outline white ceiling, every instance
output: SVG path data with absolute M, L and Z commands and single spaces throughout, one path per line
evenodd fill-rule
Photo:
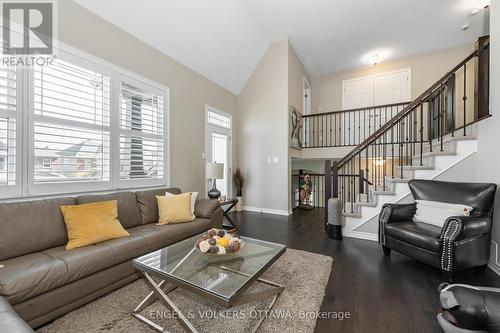
M 470 18 L 469 13 L 472 8 L 485 5 L 486 0 L 325 0 L 122 0 L 75 0 L 82 5 L 232 92 L 238 94 L 262 57 L 270 43 L 288 38 L 310 75 L 314 77 L 350 68 L 367 65 L 366 55 L 377 53 L 382 57 L 382 61 L 473 42 L 477 36 L 487 32 L 487 16 L 485 10 Z M 460 29 L 464 22 L 469 22 L 472 27 L 465 32 Z

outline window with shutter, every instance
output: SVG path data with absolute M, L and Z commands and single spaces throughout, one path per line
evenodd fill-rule
M 17 126 L 20 109 L 18 106 L 17 89 L 18 86 L 16 68 L 1 65 L 0 68 L 0 188 L 2 192 L 10 192 L 18 183 L 16 178 L 17 160 Z
M 33 145 L 33 185 L 47 183 L 110 182 L 110 78 L 100 73 L 59 60 L 50 66 L 36 66 L 34 70 Z
M 9 67 L 0 63 L 0 199 L 95 191 L 168 185 L 168 88 L 68 46 L 58 49 L 58 57 L 50 64 L 19 67 Z
M 120 140 L 120 181 L 131 181 L 149 183 L 164 183 L 165 172 L 164 157 L 164 146 L 165 142 L 164 125 L 164 116 L 165 112 L 164 103 L 164 97 L 142 88 L 126 83 L 122 82 L 120 90 L 120 127 L 119 132 Z

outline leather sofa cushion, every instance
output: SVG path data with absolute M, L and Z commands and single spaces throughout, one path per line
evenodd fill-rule
M 128 230 L 132 237 L 139 235 L 145 237 L 148 242 L 148 250 L 153 251 L 165 247 L 171 244 L 204 232 L 212 227 L 211 222 L 209 219 L 196 218 L 193 222 L 165 225 L 150 224 L 136 227 Z
M 130 228 L 141 224 L 141 213 L 137 204 L 136 198 L 133 192 L 117 192 L 115 193 L 100 195 L 90 195 L 80 196 L 76 198 L 77 204 L 84 204 L 103 201 L 117 200 L 118 206 L 118 218 L 120 222 L 124 228 Z
M 6 297 L 11 303 L 15 304 L 71 282 L 75 281 L 115 265 L 144 254 L 148 252 L 147 241 L 145 237 L 137 235 L 103 242 L 96 245 L 87 246 L 68 251 L 62 246 L 49 249 L 42 252 L 19 257 L 0 262 L 6 267 L 0 269 L 0 296 Z
M 32 333 L 34 332 L 30 326 L 23 320 L 19 316 L 12 308 L 8 302 L 4 298 L 0 297 L 0 331 L 4 332 L 13 333 Z
M 0 296 L 4 296 L 13 304 L 32 297 L 62 285 L 65 283 L 67 271 L 66 265 L 63 261 L 54 259 L 48 255 L 43 253 L 34 253 L 6 260 L 0 263 L 5 266 L 0 269 Z
M 31 298 L 121 263 L 169 245 L 173 243 L 204 232 L 212 227 L 212 220 L 197 218 L 192 222 L 160 226 L 153 224 L 138 226 L 127 230 L 131 236 L 107 241 L 94 245 L 82 247 L 67 251 L 64 246 L 55 247 L 41 252 L 13 258 L 0 262 L 5 267 L 0 269 L 0 296 L 6 297 L 13 305 Z
M 441 252 L 442 246 L 442 242 L 440 239 L 441 228 L 436 227 L 428 224 L 416 222 L 396 222 L 385 224 L 385 234 L 396 239 L 433 252 Z
M 160 196 L 164 195 L 167 191 L 173 194 L 180 194 L 181 190 L 178 188 L 162 188 L 153 190 L 141 191 L 135 192 L 135 197 L 141 213 L 142 217 L 142 224 L 157 223 L 159 219 L 158 210 L 158 205 L 156 195 Z
M 32 253 L 46 249 L 63 245 L 68 242 L 66 228 L 60 206 L 65 205 L 74 205 L 76 202 L 74 198 L 60 198 L 53 199 L 0 204 L 0 260 L 3 260 Z

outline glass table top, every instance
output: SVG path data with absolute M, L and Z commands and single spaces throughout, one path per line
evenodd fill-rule
M 230 257 L 220 258 L 206 255 L 195 248 L 195 242 L 204 235 L 201 234 L 134 259 L 133 264 L 135 268 L 157 275 L 176 285 L 188 287 L 192 290 L 205 292 L 226 300 L 231 300 L 263 273 L 268 267 L 286 251 L 286 247 L 283 245 L 240 236 L 243 244 L 239 252 Z

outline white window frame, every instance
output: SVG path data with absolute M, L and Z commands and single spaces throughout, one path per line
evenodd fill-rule
M 110 78 L 110 181 L 86 181 L 39 183 L 34 183 L 34 124 L 36 120 L 42 120 L 39 115 L 34 115 L 34 75 L 33 68 L 19 66 L 16 71 L 17 85 L 17 108 L 15 116 L 16 120 L 16 184 L 9 186 L 0 186 L 0 199 L 55 195 L 63 194 L 67 195 L 88 192 L 99 192 L 146 187 L 170 186 L 170 135 L 169 88 L 163 85 L 105 61 L 66 44 L 58 41 L 57 55 L 59 59 L 84 68 L 98 72 Z M 163 97 L 164 115 L 164 164 L 163 179 L 146 179 L 120 180 L 119 169 L 120 158 L 119 145 L 120 126 L 119 121 L 119 104 L 120 82 L 124 82 L 139 87 Z M 73 125 L 95 129 L 102 126 L 71 121 L 57 118 L 56 122 L 62 125 Z
M 233 171 L 233 161 L 232 156 L 233 144 L 232 140 L 233 120 L 231 114 L 220 110 L 216 108 L 206 104 L 205 107 L 205 151 L 206 163 L 211 162 L 208 158 L 208 153 L 210 150 L 211 139 L 209 136 L 210 128 L 213 128 L 222 133 L 228 135 L 229 144 L 228 151 L 228 159 L 231 164 L 228 169 L 228 189 L 227 198 L 233 198 L 233 181 L 232 177 Z M 209 112 L 213 112 L 225 117 L 229 117 L 230 124 L 229 128 L 224 127 L 217 125 L 209 123 L 208 116 Z M 212 187 L 212 181 L 207 179 L 206 170 L 205 171 L 205 188 L 207 193 Z
M 112 114 L 112 123 L 114 123 L 114 145 L 112 145 L 112 155 L 116 154 L 119 155 L 111 159 L 116 162 L 113 169 L 114 183 L 117 184 L 117 188 L 133 188 L 151 186 L 168 185 L 169 173 L 170 149 L 169 151 L 170 137 L 169 125 L 170 121 L 168 106 L 169 99 L 168 90 L 159 88 L 140 80 L 124 75 L 117 75 L 114 82 L 117 87 L 114 87 L 112 82 L 111 92 L 116 88 L 119 96 L 122 82 L 138 88 L 155 94 L 163 98 L 164 115 L 163 120 L 163 127 L 164 131 L 163 138 L 164 155 L 163 178 L 151 179 L 120 179 L 120 133 L 129 131 L 120 128 L 120 108 L 119 99 L 114 101 L 117 105 L 111 106 Z M 149 134 L 144 134 L 140 137 L 146 137 L 157 138 L 159 135 Z M 116 117 L 116 121 L 113 122 L 114 117 Z
M 0 112 L 0 115 L 7 116 L 16 120 L 16 156 L 15 160 L 16 166 L 16 172 L 15 185 L 5 185 L 0 186 L 0 197 L 12 197 L 19 196 L 22 191 L 23 185 L 23 139 L 22 135 L 23 123 L 23 110 L 25 107 L 24 98 L 24 70 L 18 66 L 16 69 L 16 101 L 17 107 L 16 111 L 8 112 L 4 111 Z

